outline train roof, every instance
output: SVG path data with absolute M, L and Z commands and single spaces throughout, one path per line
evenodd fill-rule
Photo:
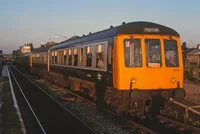
M 100 40 L 106 38 L 111 38 L 119 34 L 159 34 L 164 35 L 179 36 L 178 32 L 177 32 L 171 28 L 158 24 L 150 22 L 133 22 L 125 24 L 123 23 L 122 25 L 114 27 L 111 27 L 108 29 L 91 34 L 77 38 L 73 40 L 66 41 L 56 45 L 49 48 L 51 50 L 61 49 L 71 45 L 80 44 L 87 42 L 95 41 L 96 40 Z

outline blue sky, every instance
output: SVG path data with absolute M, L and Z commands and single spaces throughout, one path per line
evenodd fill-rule
M 108 28 L 111 25 L 115 26 L 120 25 L 123 21 L 127 22 L 138 21 L 149 21 L 154 22 L 168 26 L 178 31 L 181 36 L 181 41 L 189 44 L 195 46 L 200 42 L 200 7 L 199 9 L 200 1 L 194 0 L 191 2 L 188 0 L 169 0 L 165 1 L 159 0 L 97 0 L 99 1 L 91 0 L 75 0 L 71 1 L 63 0 L 2 0 L 0 6 L 0 49 L 2 49 L 4 53 L 12 53 L 12 50 L 17 49 L 25 43 L 33 43 L 34 47 L 39 47 L 42 42 L 47 42 L 50 37 L 59 36 L 63 36 L 70 37 L 74 35 L 80 35 L 87 34 L 90 32 L 94 32 Z M 52 40 L 60 40 L 65 39 L 60 37 L 60 39 L 52 38 Z

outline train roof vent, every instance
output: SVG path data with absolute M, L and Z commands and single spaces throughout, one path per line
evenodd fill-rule
M 112 24 L 110 27 L 111 28 L 113 28 Z

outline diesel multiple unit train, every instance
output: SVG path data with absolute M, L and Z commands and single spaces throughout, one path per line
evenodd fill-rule
M 105 89 L 97 89 L 100 90 L 104 90 L 104 103 L 109 106 L 110 106 L 120 113 L 125 112 L 129 112 L 137 114 L 142 114 L 146 111 L 157 108 L 158 112 L 162 108 L 164 108 L 169 98 L 185 98 L 185 91 L 183 87 L 183 64 L 181 47 L 179 34 L 174 30 L 168 27 L 158 24 L 150 22 L 132 22 L 130 23 L 124 23 L 121 25 L 115 27 L 111 26 L 110 28 L 94 33 L 92 33 L 71 39 L 50 47 L 46 46 L 35 49 L 30 53 L 24 56 L 26 60 L 22 63 L 27 66 L 33 72 L 35 72 L 55 82 L 60 85 L 67 87 L 74 91 L 80 92 L 95 100 L 100 96 L 96 90 L 95 85 L 97 83 L 104 85 Z

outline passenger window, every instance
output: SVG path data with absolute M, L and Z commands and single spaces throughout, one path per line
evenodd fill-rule
M 61 63 L 61 59 L 60 55 L 61 57 L 61 53 L 62 52 L 58 51 L 58 55 L 57 58 L 58 56 L 57 60 L 57 64 L 60 64 Z
M 44 64 L 44 56 L 45 55 L 41 54 L 41 61 L 42 59 L 41 63 Z
M 79 58 L 80 66 L 83 66 L 83 48 L 80 48 L 79 51 Z
M 68 51 L 68 65 L 72 65 L 72 50 L 70 48 Z
M 141 67 L 142 65 L 142 59 L 141 44 L 141 40 L 139 39 L 125 39 L 124 42 L 124 54 L 125 66 L 128 67 Z
M 160 40 L 158 39 L 147 39 L 145 40 L 146 50 L 146 57 L 147 55 L 146 59 L 147 65 L 149 67 L 160 67 L 162 66 L 161 57 L 161 53 Z
M 52 56 L 51 63 L 54 64 L 54 51 L 52 51 Z
M 86 49 L 86 67 L 91 67 L 92 65 L 92 55 L 91 46 L 87 46 Z
M 57 51 L 55 51 L 55 64 L 57 64 L 57 55 L 58 57 Z
M 104 45 L 100 44 L 98 45 L 96 45 L 96 68 L 104 68 L 105 66 L 105 62 L 104 57 L 105 59 L 104 54 Z
M 44 64 L 48 63 L 47 62 L 47 56 L 48 55 L 44 54 Z
M 64 63 L 63 61 L 64 65 L 66 65 L 67 61 L 67 52 L 68 51 L 64 50 Z
M 60 51 L 60 57 L 59 55 L 60 61 L 60 65 L 63 65 L 63 51 Z
M 76 48 L 74 48 L 73 53 L 73 58 L 74 56 L 73 61 L 74 59 L 73 64 L 75 66 L 79 65 L 78 64 L 78 49 Z

